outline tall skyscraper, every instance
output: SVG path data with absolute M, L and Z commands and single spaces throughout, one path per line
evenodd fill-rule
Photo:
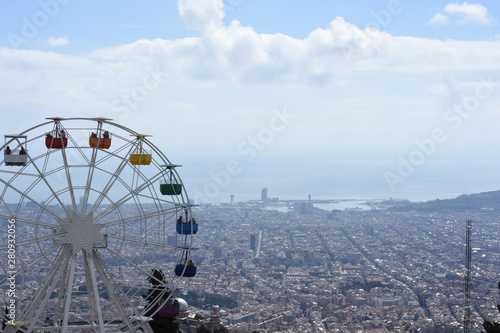
M 266 201 L 268 200 L 267 189 L 268 188 L 263 188 L 261 192 L 261 199 L 262 201 Z
M 249 246 L 250 250 L 251 250 L 255 251 L 257 246 L 257 238 L 256 234 L 250 234 L 249 241 Z

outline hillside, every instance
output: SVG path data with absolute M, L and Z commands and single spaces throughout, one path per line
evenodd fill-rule
M 461 195 L 452 199 L 446 199 L 440 200 L 440 199 L 424 202 L 409 202 L 405 204 L 401 204 L 396 206 L 392 206 L 389 210 L 398 211 L 408 211 L 412 210 L 427 211 L 441 211 L 445 210 L 452 211 L 479 210 L 483 210 L 500 211 L 500 190 L 467 195 Z

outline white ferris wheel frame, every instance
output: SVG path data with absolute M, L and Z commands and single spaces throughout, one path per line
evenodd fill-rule
M 18 135 L 9 135 L 1 149 L 11 146 L 16 153 L 22 146 L 27 151 L 25 165 L 7 166 L 7 156 L 0 164 L 0 221 L 16 228 L 14 241 L 8 239 L 9 230 L 0 236 L 1 274 L 0 286 L 6 297 L 12 285 L 8 279 L 15 272 L 15 301 L 17 305 L 15 325 L 7 326 L 5 332 L 33 332 L 39 330 L 54 332 L 87 331 L 103 332 L 137 331 L 152 332 L 147 322 L 169 301 L 182 279 L 169 271 L 174 263 L 190 260 L 194 233 L 177 235 L 175 225 L 178 216 L 192 217 L 190 201 L 185 191 L 175 195 L 163 196 L 157 188 L 159 182 L 169 177 L 184 188 L 182 181 L 173 165 L 163 153 L 144 135 L 104 118 L 47 118 L 51 120 L 28 129 Z M 121 275 L 154 279 L 152 269 L 164 269 L 167 273 L 164 281 L 156 281 L 157 295 L 144 309 L 131 304 L 136 301 L 140 294 L 124 292 L 124 281 L 118 281 L 115 267 L 109 267 L 119 261 L 128 271 Z M 70 316 L 77 316 L 74 303 L 79 301 L 75 287 L 77 280 L 85 282 L 88 310 L 81 322 L 71 321 Z M 112 146 L 105 149 L 82 144 L 87 132 L 100 135 L 105 131 L 112 134 Z M 68 141 L 67 147 L 39 149 L 48 132 L 59 136 L 59 130 Z M 150 156 L 150 164 L 132 164 L 131 155 L 138 152 Z M 141 260 L 154 259 L 162 261 L 164 251 L 169 253 L 170 263 L 151 262 L 149 271 Z M 114 318 L 104 318 L 104 307 L 113 308 L 116 313 Z M 48 311 L 53 311 L 51 325 L 42 322 Z M 168 233 L 175 236 L 175 244 L 167 243 Z M 16 258 L 14 266 L 9 266 L 9 253 Z M 102 300 L 103 290 L 109 295 L 110 303 Z M 31 202 L 32 214 L 27 213 L 26 202 Z M 147 281 L 132 281 L 144 287 Z M 9 305 L 9 297 L 5 298 L 5 307 Z M 131 208 L 135 208 L 137 212 L 130 214 Z M 42 274 L 33 273 L 38 268 Z M 16 198 L 12 203 L 10 197 Z

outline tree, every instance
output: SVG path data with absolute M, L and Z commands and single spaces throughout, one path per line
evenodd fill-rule
M 203 326 L 200 326 L 199 328 L 198 326 L 197 333 L 210 333 L 210 330 L 209 330 Z
M 179 325 L 175 319 L 176 318 L 171 318 L 162 316 L 157 313 L 152 316 L 153 313 L 157 310 L 158 306 L 156 303 L 154 306 L 149 307 L 149 308 L 145 315 L 153 318 L 153 320 L 149 322 L 152 330 L 156 333 L 173 333 L 177 332 Z M 158 286 L 166 284 L 164 275 L 162 270 L 152 269 L 152 275 L 148 277 L 148 281 L 152 286 L 148 291 L 147 295 L 143 295 L 144 298 L 151 303 L 155 299 L 164 291 Z M 166 290 L 163 297 L 167 297 L 171 294 L 171 290 Z
M 494 322 L 486 320 L 483 322 L 483 326 L 486 331 L 486 333 L 500 333 L 500 322 Z M 497 308 L 499 311 L 500 313 L 500 304 L 497 304 Z M 500 295 L 500 281 L 498 284 L 499 293 Z
M 198 327 L 197 332 L 198 333 L 211 333 L 211 330 L 210 330 L 203 325 L 202 325 Z M 216 328 L 214 331 L 214 333 L 228 333 L 227 327 L 226 329 L 223 325 L 220 325 L 218 329 Z

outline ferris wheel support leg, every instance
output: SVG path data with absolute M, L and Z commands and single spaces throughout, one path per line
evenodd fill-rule
M 84 251 L 84 258 L 86 265 L 86 272 L 90 273 L 90 276 L 86 276 L 86 280 L 92 281 L 91 286 L 92 284 L 92 293 L 93 303 L 95 307 L 95 312 L 97 313 L 99 329 L 100 332 L 103 333 L 105 332 L 104 323 L 101 306 L 99 296 L 98 289 L 98 285 L 95 272 L 94 257 L 95 250 L 93 250 L 93 253 L 89 255 Z
M 63 319 L 62 332 L 68 332 L 67 327 L 68 327 L 68 323 L 71 301 L 72 292 L 72 288 L 74 281 L 74 276 L 77 256 L 76 252 L 71 255 L 70 260 L 69 275 L 66 293 L 65 303 L 64 306 Z
M 60 270 L 64 271 L 64 267 L 67 263 L 67 255 L 68 249 L 64 249 L 58 257 L 47 274 L 46 278 L 38 289 L 25 313 L 26 318 L 32 318 L 34 313 L 36 309 L 40 307 L 40 303 L 45 296 L 50 293 L 46 292 L 45 286 L 51 286 L 48 284 L 57 282 L 56 277 Z
M 60 265 L 57 265 L 57 261 L 53 267 L 51 274 L 48 274 L 44 284 L 45 285 L 51 282 L 47 289 L 41 288 L 38 289 L 37 294 L 28 311 L 26 318 L 31 318 L 31 322 L 28 328 L 27 332 L 32 332 L 36 324 L 42 313 L 46 308 L 47 303 L 52 293 L 56 289 L 56 285 L 59 281 L 63 273 L 66 269 L 70 258 L 68 254 L 71 251 L 68 246 L 63 252 L 60 257 L 58 261 L 62 263 L 62 270 Z
M 101 258 L 95 250 L 94 260 L 95 266 L 97 271 L 108 291 L 112 301 L 116 307 L 120 316 L 123 320 L 125 324 L 131 332 L 135 332 L 135 329 L 120 299 L 118 294 L 121 290 L 121 288 L 112 283 L 108 275 L 108 273 L 103 262 Z
M 61 321 L 62 312 L 63 310 L 64 298 L 66 294 L 66 290 L 68 286 L 67 282 L 68 278 L 68 272 L 67 267 L 63 267 L 63 274 L 61 278 L 60 290 L 58 294 L 58 297 L 55 310 L 54 311 L 53 323 L 60 323 Z
M 96 322 L 96 318 L 95 314 L 97 313 L 95 307 L 96 297 L 100 296 L 94 292 L 92 283 L 93 283 L 91 276 L 88 260 L 89 260 L 86 251 L 83 251 L 84 264 L 86 289 L 88 293 L 88 305 L 90 310 L 89 312 L 90 318 L 90 322 Z

